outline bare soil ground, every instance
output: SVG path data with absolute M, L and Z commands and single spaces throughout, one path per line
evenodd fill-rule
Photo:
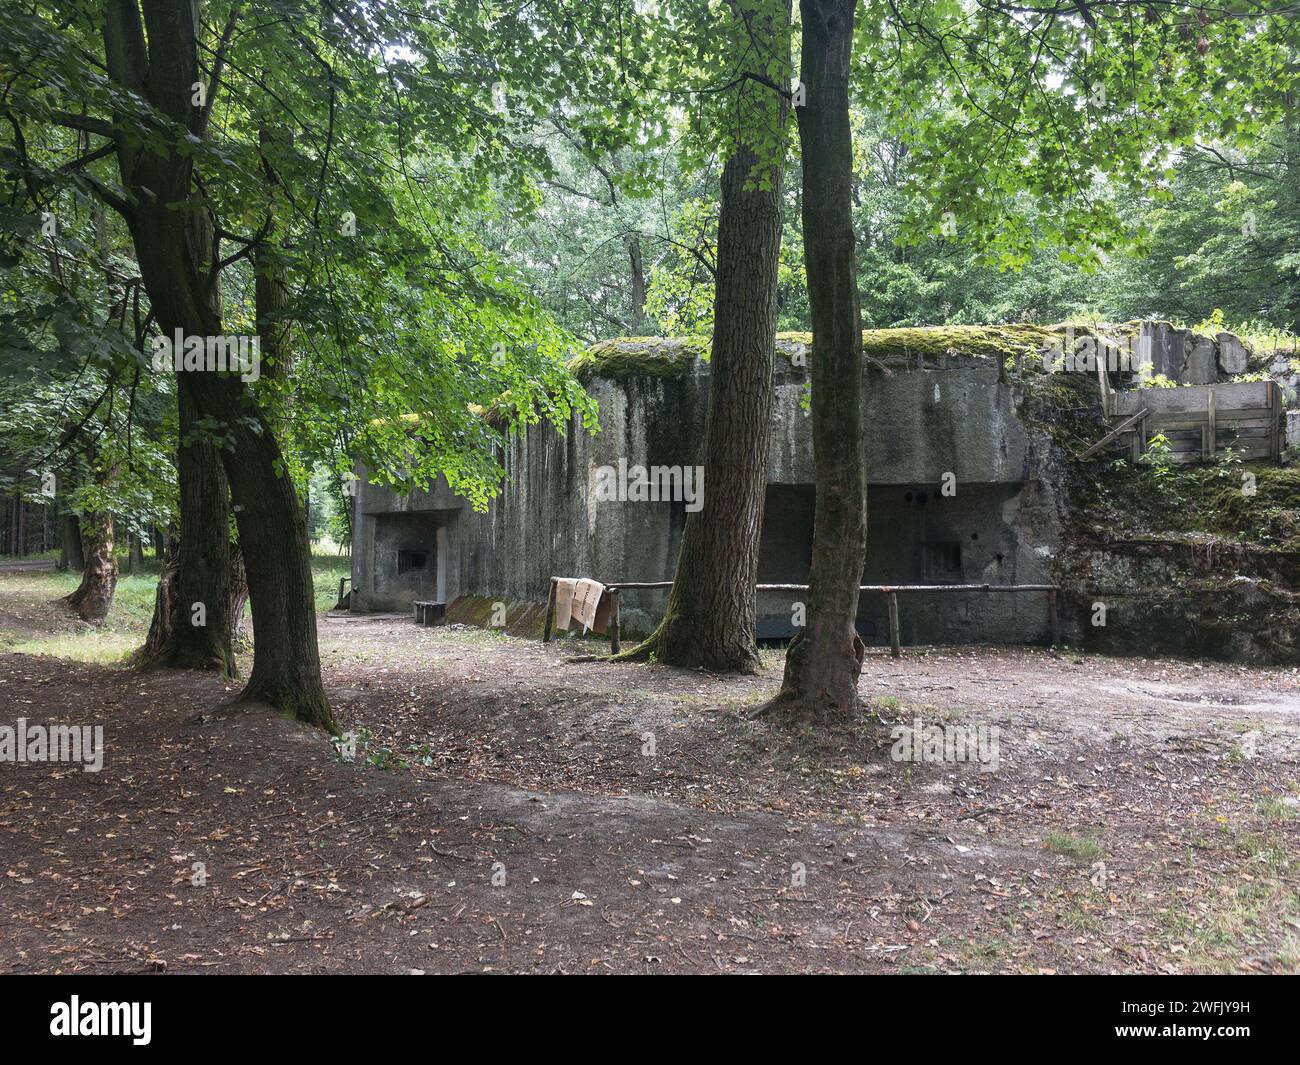
M 104 724 L 107 754 L 99 774 L 74 765 L 0 763 L 0 972 L 501 972 L 846 971 L 1061 972 L 1296 971 L 1300 964 L 1300 672 L 989 648 L 909 650 L 901 660 L 870 654 L 860 690 L 871 711 L 857 720 L 805 731 L 748 716 L 779 683 L 781 652 L 767 652 L 767 673 L 755 679 L 570 658 L 600 649 L 577 641 L 535 643 L 464 628 L 420 629 L 401 619 L 321 619 L 325 674 L 345 727 L 358 735 L 355 760 L 344 760 L 326 737 L 264 712 L 226 709 L 239 686 L 188 673 L 149 674 L 34 655 L 0 654 L 0 722 Z M 998 726 L 999 768 L 891 761 L 891 728 L 920 716 L 925 723 Z M 52 632 L 69 623 L 39 603 L 8 595 L 0 575 L 0 629 Z

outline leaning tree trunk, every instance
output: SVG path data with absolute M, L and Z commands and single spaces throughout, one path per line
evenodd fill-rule
M 271 426 L 244 381 L 236 376 L 185 370 L 177 375 L 182 388 L 188 389 L 199 415 L 216 423 L 225 438 L 220 453 L 233 499 L 240 544 L 245 556 L 256 641 L 252 674 L 240 699 L 269 702 L 288 716 L 334 730 L 333 716 L 321 682 L 309 550 L 299 503 Z M 142 278 L 160 329 L 170 337 L 178 328 L 187 336 L 221 336 L 222 324 L 211 299 L 218 280 L 210 276 L 217 256 L 213 221 L 207 210 L 181 208 L 192 203 L 193 150 L 179 147 L 140 149 L 135 138 L 123 134 L 117 138 L 117 156 L 123 184 L 134 200 L 126 215 Z M 117 86 L 141 96 L 172 122 L 201 140 L 206 131 L 206 113 L 191 106 L 192 86 L 199 78 L 197 5 L 145 0 L 143 26 L 137 0 L 107 0 L 104 36 L 108 73 Z
M 334 730 L 334 722 L 321 680 L 309 545 L 300 503 L 274 435 L 261 413 L 225 381 L 213 378 L 205 382 L 204 406 L 231 429 L 233 458 L 225 466 L 235 500 L 251 501 L 235 511 L 239 538 L 246 568 L 254 636 L 254 665 L 241 699 L 270 703 L 288 716 Z
M 699 460 L 705 471 L 703 507 L 687 516 L 673 584 L 663 619 L 654 633 L 625 657 L 648 658 L 652 652 L 665 664 L 754 673 L 760 666 L 755 634 L 756 584 L 766 482 L 774 365 L 787 101 L 764 85 L 746 82 L 735 145 L 722 173 L 709 400 Z M 788 66 L 790 37 L 789 9 L 766 0 L 767 18 L 753 20 L 754 39 L 763 41 L 784 66 Z
M 802 218 L 813 340 L 811 409 L 816 486 L 814 540 L 806 627 L 789 646 L 782 689 L 769 706 L 809 714 L 854 707 L 865 648 L 855 629 L 860 584 L 866 556 L 866 477 L 862 406 L 861 322 L 856 280 L 851 204 L 852 158 L 848 86 L 856 0 L 802 0 L 802 76 L 807 101 L 798 114 L 804 181 Z
M 118 574 L 114 554 L 114 525 L 112 515 L 107 512 L 96 512 L 83 515 L 81 523 L 85 564 L 81 581 L 77 589 L 65 598 L 65 602 L 74 609 L 82 620 L 95 625 L 102 625 L 108 614 L 114 597 Z

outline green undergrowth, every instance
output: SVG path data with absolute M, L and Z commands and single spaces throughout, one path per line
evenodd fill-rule
M 77 588 L 81 574 L 54 570 L 30 570 L 0 574 L 0 592 L 4 609 L 0 609 L 0 650 L 106 664 L 120 663 L 140 646 L 149 628 L 155 602 L 158 563 L 146 558 L 141 574 L 125 575 L 125 556 L 118 557 L 120 571 L 110 612 L 103 625 L 97 628 L 82 622 L 59 600 Z M 318 612 L 334 607 L 340 577 L 350 574 L 350 557 L 325 554 L 312 556 L 315 603 Z
M 1125 458 L 1100 459 L 1089 483 L 1089 519 L 1117 530 L 1177 538 L 1195 534 L 1218 537 L 1278 551 L 1300 551 L 1300 466 L 1280 466 L 1264 460 L 1245 462 L 1225 461 L 1158 471 L 1144 467 L 1134 468 Z

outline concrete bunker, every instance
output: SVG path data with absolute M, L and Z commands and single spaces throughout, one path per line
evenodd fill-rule
M 369 555 L 365 593 L 369 611 L 410 611 L 413 602 L 419 600 L 445 601 L 447 525 L 454 517 L 455 511 L 425 511 L 420 512 L 378 513 L 367 516 L 374 522 L 368 547 Z
M 1020 483 L 962 484 L 952 495 L 945 495 L 941 482 L 868 486 L 868 551 L 862 585 L 974 584 L 1008 585 L 1017 583 L 1017 534 L 1007 518 L 1018 514 Z M 976 642 L 1029 641 L 1047 637 L 1050 624 L 1043 597 L 993 596 L 979 592 L 955 592 L 942 597 L 906 596 L 900 622 L 904 644 L 934 644 Z M 759 563 L 759 584 L 807 584 L 811 567 L 815 489 L 813 484 L 768 485 Z M 765 591 L 759 595 L 757 634 L 760 639 L 783 640 L 796 635 L 792 609 L 800 593 Z M 889 641 L 886 599 L 879 593 L 863 592 L 856 623 L 860 634 L 869 645 L 887 645 Z
M 868 549 L 863 585 L 1016 586 L 1023 591 L 899 592 L 902 644 L 1047 643 L 1053 633 L 1046 586 L 1060 586 L 1064 634 L 1074 647 L 1088 643 L 1087 614 L 1096 586 L 1112 587 L 1117 559 L 1154 550 L 1141 536 L 1128 543 L 1090 526 L 1080 452 L 1108 429 L 1102 390 L 1131 389 L 1142 381 L 1134 371 L 1056 366 L 1057 355 L 1079 336 L 1101 335 L 1076 326 L 1012 325 L 877 330 L 864 333 L 863 441 L 868 471 Z M 589 349 L 571 364 L 599 408 L 600 432 L 589 435 L 575 417 L 564 434 L 540 423 L 507 438 L 500 457 L 507 481 L 485 512 L 476 512 L 441 479 L 403 495 L 375 483 L 358 467 L 351 610 L 410 611 L 416 598 L 446 601 L 449 620 L 490 625 L 504 603 L 508 631 L 539 634 L 552 576 L 590 576 L 606 584 L 671 581 L 686 514 L 681 500 L 597 499 L 601 472 L 640 466 L 678 467 L 697 461 L 708 402 L 710 372 L 705 339 L 608 340 Z M 806 402 L 811 338 L 800 333 L 778 336 L 759 584 L 807 584 L 811 564 L 815 475 Z M 1178 360 L 1162 324 L 1132 323 L 1109 329 L 1188 385 L 1207 375 L 1205 351 L 1216 353 L 1219 384 L 1230 383 L 1240 342 L 1223 333 L 1209 347 L 1196 337 L 1182 343 L 1199 358 Z M 1238 655 L 1204 623 L 1223 595 L 1217 584 L 1189 593 L 1183 645 Z M 629 639 L 650 632 L 662 614 L 667 591 L 658 587 L 621 593 L 622 634 Z M 762 640 L 792 637 L 794 593 L 763 591 L 758 596 L 757 633 Z M 862 596 L 857 625 L 866 643 L 888 643 L 887 596 L 868 590 Z M 1288 576 L 1274 594 L 1255 582 L 1255 611 L 1274 611 L 1293 583 Z M 1167 581 L 1151 568 L 1118 588 L 1162 590 Z M 1122 609 L 1104 635 L 1118 646 L 1132 635 Z M 1290 645 L 1279 637 L 1281 649 L 1249 649 L 1284 661 Z M 1259 564 L 1230 578 L 1268 574 Z M 1279 437 L 1286 411 L 1271 409 Z

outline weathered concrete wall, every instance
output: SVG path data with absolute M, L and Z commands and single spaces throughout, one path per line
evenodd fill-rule
M 869 550 L 863 583 L 1064 584 L 1063 619 L 1068 642 L 1112 650 L 1158 650 L 1289 661 L 1297 575 L 1253 570 L 1197 572 L 1158 551 L 1124 542 L 1098 543 L 1076 492 L 1084 467 L 1071 456 L 1104 430 L 1095 373 L 1044 374 L 1039 363 L 1060 332 L 1054 327 L 993 327 L 983 330 L 899 330 L 873 334 L 864 358 L 864 442 L 869 474 Z M 540 425 L 510 439 L 501 457 L 508 479 L 486 513 L 474 513 L 441 482 L 404 498 L 362 482 L 356 498 L 353 609 L 398 609 L 429 583 L 393 571 L 400 535 L 422 530 L 437 564 L 437 598 L 475 597 L 474 617 L 498 600 L 531 625 L 551 575 L 589 575 L 606 582 L 670 580 L 686 516 L 684 502 L 600 502 L 595 488 L 601 467 L 691 465 L 697 460 L 708 397 L 709 367 L 693 343 L 663 340 L 610 342 L 597 348 L 620 357 L 587 365 L 583 377 L 600 410 L 601 431 L 593 437 L 574 422 L 564 436 Z M 777 366 L 759 583 L 806 583 L 811 557 L 814 476 L 809 419 L 804 414 L 809 353 L 806 338 L 784 337 Z M 1045 642 L 1051 632 L 1045 593 L 907 593 L 900 597 L 903 642 Z M 1182 381 L 1228 376 L 1263 365 L 1227 333 L 1212 340 L 1153 322 L 1131 327 L 1126 334 L 1151 358 L 1153 371 Z M 665 604 L 665 591 L 627 591 L 622 600 L 627 635 L 650 632 Z M 759 596 L 759 636 L 789 637 L 796 594 L 765 592 Z M 858 628 L 870 643 L 888 641 L 884 597 L 867 593 L 861 603 Z M 1127 591 L 1107 630 L 1086 626 L 1093 588 Z M 1216 617 L 1232 606 L 1247 611 L 1258 637 L 1219 628 Z M 398 515 L 426 515 L 429 525 L 393 523 Z M 1062 436 L 1060 417 L 1078 422 Z M 1282 624 L 1268 624 L 1266 610 L 1274 609 Z M 950 473 L 955 495 L 941 490 Z M 1015 372 L 1027 362 L 1037 373 Z
M 601 466 L 685 466 L 697 461 L 708 397 L 709 363 L 693 358 L 672 374 L 626 374 L 588 379 L 587 388 L 599 405 L 601 431 L 592 437 L 575 421 L 564 436 L 538 425 L 511 439 L 502 458 L 508 476 L 503 491 L 484 514 L 474 513 L 440 483 L 404 498 L 363 482 L 357 490 L 354 559 L 354 610 L 388 609 L 405 589 L 387 587 L 382 575 L 385 555 L 376 535 L 382 514 L 432 512 L 446 532 L 441 563 L 447 600 L 468 594 L 534 602 L 545 596 L 551 574 L 591 575 L 605 582 L 670 580 L 686 516 L 684 502 L 597 501 L 596 477 Z M 887 501 L 925 498 L 924 520 L 907 526 L 907 537 L 962 541 L 961 569 L 945 579 L 975 582 L 1042 581 L 1045 561 L 1036 538 L 1016 532 L 1022 487 L 1030 465 L 1031 437 L 1017 415 L 1014 389 L 1000 379 L 999 359 L 903 349 L 864 365 L 864 445 L 876 504 L 870 505 L 873 550 L 865 581 L 924 580 L 921 541 L 890 550 L 900 533 L 899 516 Z M 811 550 L 813 466 L 810 423 L 801 406 L 807 390 L 807 344 L 787 339 L 778 362 L 768 466 L 773 491 L 790 489 L 783 502 L 770 494 L 761 581 L 806 583 Z M 1040 640 L 1047 631 L 1044 611 L 1006 596 L 953 596 L 922 601 L 914 596 L 903 608 L 905 631 L 916 640 Z M 630 634 L 649 632 L 666 602 L 664 591 L 627 591 L 623 599 L 623 625 Z M 791 636 L 792 596 L 765 592 L 760 599 L 760 635 Z M 866 597 L 860 617 L 866 636 L 884 640 L 883 605 Z M 955 475 L 956 496 L 940 494 L 945 474 Z
M 548 427 L 535 426 L 511 438 L 502 458 L 507 477 L 502 491 L 485 513 L 477 513 L 451 493 L 443 479 L 429 489 L 401 497 L 387 489 L 366 483 L 365 469 L 358 468 L 353 557 L 354 610 L 382 609 L 383 590 L 375 584 L 375 530 L 380 514 L 434 510 L 446 526 L 445 588 L 448 601 L 465 594 L 488 595 L 511 600 L 534 600 L 545 597 L 552 574 L 593 574 L 605 580 L 660 581 L 672 571 L 686 514 L 681 503 L 596 502 L 596 469 L 627 459 L 629 463 L 680 465 L 695 462 L 707 398 L 707 380 L 693 375 L 678 379 L 639 378 L 621 382 L 598 380 L 588 386 L 600 409 L 601 433 L 586 434 L 576 416 L 563 436 Z M 641 605 L 628 595 L 633 625 Z M 645 606 L 655 606 L 653 593 L 647 593 Z
M 958 482 L 1019 482 L 1025 477 L 1028 436 L 1015 411 L 1012 389 L 1000 380 L 1000 366 L 995 358 L 943 354 L 938 360 L 901 352 L 864 366 L 864 441 L 871 484 L 938 483 L 946 471 L 954 473 Z M 814 484 L 810 422 L 801 405 L 807 390 L 807 372 L 786 358 L 778 359 L 769 460 L 769 482 L 777 484 Z M 786 353 L 809 359 L 810 351 L 802 344 L 788 343 Z
M 1065 640 L 1073 646 L 1120 655 L 1174 654 L 1270 665 L 1300 665 L 1300 553 L 1218 541 L 1199 542 L 1136 537 L 1098 539 L 1078 544 L 1070 564 L 1062 606 Z

